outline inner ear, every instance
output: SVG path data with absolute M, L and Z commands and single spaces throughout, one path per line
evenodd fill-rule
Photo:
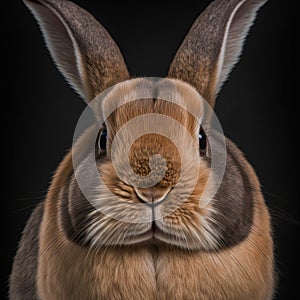
M 58 11 L 48 3 L 45 1 L 31 1 L 25 0 L 24 2 L 35 16 L 44 35 L 45 43 L 48 48 L 54 62 L 59 70 L 64 76 L 68 82 L 80 96 L 84 99 L 88 98 L 88 89 L 85 82 L 86 75 L 82 66 L 84 65 L 79 47 L 71 29 Z
M 116 44 L 102 25 L 91 15 L 83 9 L 70 1 L 52 0 L 24 0 L 25 3 L 39 22 L 42 31 L 49 51 L 55 63 L 59 70 L 75 90 L 88 102 L 89 102 L 106 89 L 119 82 L 129 79 L 129 74 L 121 53 Z
M 244 42 L 255 19 L 257 11 L 267 0 L 243 0 L 238 3 L 235 8 L 231 14 L 227 23 L 218 60 L 216 78 L 216 94 L 218 94 L 223 84 L 226 80 L 232 69 L 239 59 L 243 49 Z

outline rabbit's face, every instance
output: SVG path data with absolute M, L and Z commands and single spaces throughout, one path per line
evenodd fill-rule
M 87 236 L 90 241 L 103 245 L 126 245 L 149 241 L 159 241 L 190 249 L 202 248 L 207 249 L 214 248 L 216 243 L 216 237 L 212 230 L 211 215 L 213 207 L 209 204 L 201 208 L 201 196 L 207 185 L 210 172 L 210 163 L 208 142 L 199 140 L 199 134 L 201 127 L 199 120 L 203 119 L 203 104 L 202 100 L 192 87 L 179 81 L 173 80 L 172 92 L 174 96 L 174 103 L 159 98 L 159 87 L 157 98 L 140 99 L 126 103 L 120 106 L 109 115 L 99 133 L 96 144 L 96 160 L 99 174 L 102 179 L 100 185 L 94 188 L 93 203 L 98 209 L 91 211 L 88 216 Z M 136 93 L 135 86 L 137 82 L 142 83 L 143 79 L 133 80 L 131 91 L 124 91 L 123 87 L 114 88 L 104 100 L 102 106 L 104 111 L 115 105 L 119 98 L 130 98 L 130 94 Z M 193 104 L 194 110 L 199 115 L 197 119 L 183 107 L 186 101 Z M 140 178 L 146 186 L 139 183 L 132 184 L 132 172 Z M 169 120 L 175 121 L 182 130 L 178 130 L 168 124 Z M 151 159 L 156 156 L 155 168 L 151 169 Z M 123 162 L 128 158 L 130 169 Z M 158 153 L 163 159 L 159 162 Z M 143 135 L 139 134 L 142 128 Z
M 243 43 L 259 9 L 267 0 L 213 1 L 197 19 L 175 55 L 168 72 L 169 84 L 167 89 L 156 87 L 151 97 L 140 94 L 139 85 L 146 86 L 145 79 L 129 80 L 133 85 L 123 85 L 131 77 L 119 49 L 102 25 L 86 11 L 70 1 L 46 0 L 33 1 L 24 0 L 39 22 L 48 48 L 57 67 L 76 91 L 89 103 L 101 93 L 112 87 L 101 103 L 99 112 L 105 116 L 104 133 L 100 132 L 96 148 L 96 168 L 94 148 L 90 149 L 89 154 L 74 171 L 68 184 L 62 186 L 59 208 L 62 227 L 70 238 L 83 238 L 95 245 L 127 245 L 151 240 L 163 242 L 187 249 L 214 249 L 219 245 L 233 245 L 246 238 L 251 229 L 258 182 L 239 150 L 226 139 L 224 172 L 218 172 L 214 166 L 221 162 L 222 153 L 215 146 L 223 137 L 212 135 L 206 131 L 210 126 L 204 123 L 205 117 L 203 97 L 213 109 L 218 93 L 241 54 Z M 84 152 L 85 139 L 80 148 L 77 152 Z M 172 101 L 164 101 L 170 92 Z M 123 101 L 132 98 L 136 101 Z M 72 156 L 73 163 L 78 161 Z M 216 151 L 218 155 L 211 156 Z

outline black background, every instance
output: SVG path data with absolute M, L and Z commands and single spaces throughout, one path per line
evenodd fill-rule
M 290 7 L 291 1 L 270 0 L 261 10 L 248 38 L 242 58 L 222 90 L 217 103 L 216 111 L 226 135 L 230 138 L 241 148 L 259 176 L 264 194 L 272 213 L 276 254 L 276 259 L 280 276 L 277 299 L 296 299 L 299 294 L 297 269 L 299 252 L 298 238 L 299 230 L 298 162 L 296 145 L 299 134 L 297 130 L 298 116 L 296 103 L 299 97 L 294 92 L 298 86 L 296 78 L 296 38 L 299 34 L 294 26 L 296 17 L 295 8 Z M 9 96 L 5 101 L 10 107 L 9 112 L 2 110 L 2 120 L 9 120 L 4 127 L 9 129 L 8 141 L 9 159 L 5 156 L 3 160 L 9 164 L 10 183 L 6 186 L 8 191 L 5 210 L 4 240 L 1 257 L 5 261 L 1 271 L 4 296 L 12 261 L 22 229 L 33 208 L 37 202 L 43 199 L 52 176 L 58 164 L 71 146 L 73 131 L 77 121 L 85 105 L 66 83 L 54 66 L 46 49 L 35 21 L 21 1 L 15 1 L 9 9 L 13 14 L 11 25 L 5 30 L 8 38 L 2 47 L 7 55 L 3 56 L 11 72 L 7 73 Z M 74 1 L 92 13 L 107 29 L 120 47 L 132 76 L 165 76 L 170 62 L 187 31 L 197 16 L 211 1 L 200 0 L 180 3 L 165 3 L 143 2 L 136 4 L 110 2 L 105 4 L 98 1 Z M 10 53 L 14 58 L 10 60 Z

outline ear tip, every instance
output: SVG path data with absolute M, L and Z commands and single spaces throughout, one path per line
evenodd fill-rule
M 39 1 L 37 0 L 22 0 L 25 5 L 39 4 Z
M 29 6 L 31 2 L 32 2 L 34 1 L 26 0 L 22 0 L 23 3 L 27 6 Z
M 60 1 L 54 0 L 22 0 L 23 2 L 26 6 L 31 7 L 35 5 L 46 5 L 44 6 L 48 5 L 55 4 L 55 2 L 57 2 L 61 1 L 62 2 L 66 0 L 58 0 Z
M 257 8 L 258 9 L 265 5 L 268 1 L 269 0 L 253 0 L 255 1 L 252 0 L 254 6 L 255 4 Z
M 31 9 L 33 6 L 37 5 L 41 5 L 40 1 L 36 0 L 22 0 L 24 4 L 25 4 L 27 8 Z

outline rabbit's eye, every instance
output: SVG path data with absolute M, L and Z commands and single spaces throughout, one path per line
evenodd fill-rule
M 104 130 L 102 130 L 98 137 L 97 144 L 96 144 L 98 149 L 96 149 L 100 152 L 104 152 L 106 149 L 107 136 L 107 132 L 105 128 Z
M 207 140 L 205 133 L 202 127 L 200 128 L 199 137 L 199 141 L 200 155 L 204 155 L 206 154 Z

